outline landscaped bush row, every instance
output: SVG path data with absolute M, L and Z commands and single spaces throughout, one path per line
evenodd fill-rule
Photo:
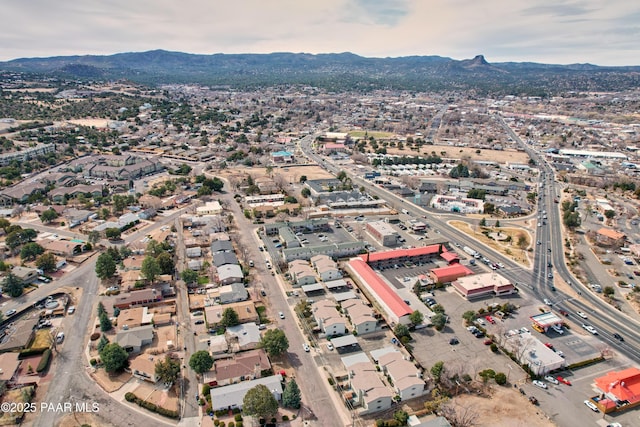
M 43 354 L 46 349 L 27 349 L 19 352 L 18 359 L 22 359 L 35 355 Z
M 141 399 L 137 397 L 134 393 L 129 392 L 125 394 L 125 399 L 129 402 L 133 402 L 146 409 L 159 414 L 171 418 L 176 419 L 180 416 L 177 411 L 172 411 L 156 405 L 152 403 Z
M 46 370 L 49 364 L 51 356 L 51 351 L 50 349 L 46 349 L 43 353 L 40 361 L 36 369 L 36 373 L 40 373 Z
M 585 367 L 602 361 L 605 359 L 604 358 L 600 356 L 595 358 L 577 362 L 568 366 L 567 369 L 575 369 Z

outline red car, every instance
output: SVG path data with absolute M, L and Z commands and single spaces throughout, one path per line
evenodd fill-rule
M 486 318 L 485 319 L 492 324 L 495 324 L 496 323 L 492 316 L 488 315 L 484 317 Z
M 565 316 L 569 316 L 569 313 L 565 310 L 560 310 L 560 314 L 561 314 Z
M 570 381 L 561 376 L 557 376 L 556 380 L 557 379 L 560 382 L 566 385 L 570 386 L 572 385 Z
M 493 343 L 492 339 L 487 339 L 483 341 L 484 345 L 491 345 Z
M 554 347 L 551 343 L 547 342 L 548 343 L 543 344 L 547 347 L 553 350 L 554 348 Z

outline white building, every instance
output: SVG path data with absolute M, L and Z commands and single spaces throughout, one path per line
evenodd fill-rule
M 315 320 L 320 328 L 326 336 L 344 335 L 346 331 L 346 320 L 336 308 L 335 302 L 328 300 L 321 300 L 312 304 L 311 310 Z
M 204 206 L 197 206 L 196 211 L 197 215 L 217 215 L 221 214 L 223 210 L 221 204 L 217 201 L 206 202 Z
M 480 199 L 463 198 L 454 196 L 437 195 L 432 198 L 431 203 L 431 208 L 452 212 L 458 212 L 468 214 L 473 214 L 482 213 L 484 210 L 484 201 Z

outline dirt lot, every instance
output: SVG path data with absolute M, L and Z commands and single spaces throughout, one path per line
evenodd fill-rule
M 421 155 L 428 155 L 433 151 L 441 157 L 454 158 L 460 159 L 465 158 L 472 160 L 491 161 L 495 161 L 502 164 L 508 163 L 522 163 L 526 164 L 529 160 L 529 156 L 525 152 L 481 149 L 480 153 L 476 153 L 477 149 L 468 147 L 456 147 L 448 145 L 430 145 L 422 147 Z M 406 148 L 402 150 L 391 147 L 387 147 L 387 154 L 399 155 L 416 156 L 417 152 Z
M 271 174 L 272 176 L 279 175 L 285 178 L 286 182 L 298 183 L 301 176 L 304 175 L 310 180 L 328 178 L 332 178 L 334 177 L 319 166 L 295 166 L 275 167 Z M 266 168 L 249 168 L 235 167 L 232 169 L 224 169 L 218 174 L 228 178 L 234 177 L 241 179 L 249 175 L 251 175 L 253 179 L 266 177 L 268 176 Z
M 495 386 L 492 391 L 492 395 L 489 399 L 471 395 L 462 395 L 457 397 L 452 400 L 452 404 L 460 406 L 463 408 L 472 408 L 478 415 L 476 426 L 481 427 L 550 427 L 555 426 L 539 408 L 531 404 L 527 401 L 526 396 L 521 396 L 515 389 Z
M 114 425 L 106 421 L 102 418 L 94 414 L 84 413 L 78 413 L 76 414 L 70 414 L 64 417 L 57 425 L 57 427 L 77 427 L 83 425 L 89 425 L 93 427 L 114 427 Z
M 477 232 L 473 230 L 471 225 L 462 221 L 450 221 L 448 224 L 465 233 L 502 254 L 511 258 L 516 262 L 528 268 L 532 265 L 527 252 L 522 250 L 516 245 L 520 235 L 523 235 L 526 239 L 526 247 L 531 246 L 532 238 L 528 231 L 520 228 L 515 228 L 501 227 L 493 231 L 499 230 L 502 235 L 511 236 L 511 243 L 505 240 L 497 241 L 489 238 L 480 232 L 482 227 L 478 227 Z

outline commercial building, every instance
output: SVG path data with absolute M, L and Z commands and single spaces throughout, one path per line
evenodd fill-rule
M 448 249 L 441 244 L 405 249 L 398 249 L 364 254 L 359 257 L 373 268 L 385 268 L 394 266 L 396 264 L 403 264 L 408 262 L 413 263 L 424 263 L 439 257 L 445 258 Z
M 512 294 L 516 291 L 515 286 L 506 278 L 494 272 L 490 272 L 471 276 L 460 277 L 452 283 L 453 288 L 465 298 L 470 299 L 491 295 L 496 295 L 496 296 Z
M 436 195 L 431 201 L 431 207 L 435 209 L 468 214 L 476 214 L 484 212 L 484 201 L 480 199 L 475 199 L 452 196 Z
M 450 265 L 443 267 L 431 269 L 429 273 L 430 277 L 434 283 L 450 283 L 458 279 L 458 278 L 468 276 L 473 274 L 473 271 L 467 267 L 459 263 L 455 263 Z
M 535 375 L 541 376 L 566 366 L 566 360 L 557 353 L 546 346 L 538 339 L 531 335 L 531 333 L 526 332 L 509 336 L 504 339 L 504 347 L 514 354 L 518 361 L 522 365 L 527 364 Z
M 196 213 L 199 215 L 217 215 L 221 214 L 223 210 L 221 204 L 217 201 L 206 202 L 204 206 L 198 206 L 196 209 Z
M 634 367 L 619 371 L 612 371 L 601 377 L 594 379 L 594 386 L 601 394 L 591 399 L 602 412 L 607 413 L 634 408 L 640 405 L 640 369 Z
M 376 274 L 368 264 L 362 258 L 354 258 L 347 263 L 347 268 L 351 274 L 352 278 L 359 283 L 361 289 L 364 289 L 370 295 L 372 300 L 381 307 L 388 322 L 393 326 L 397 324 L 410 324 L 409 316 L 413 311 L 385 280 Z
M 387 223 L 381 220 L 377 221 L 373 221 L 366 224 L 366 231 L 377 241 L 384 246 L 393 246 L 397 245 L 399 236 L 398 232 L 391 226 Z

